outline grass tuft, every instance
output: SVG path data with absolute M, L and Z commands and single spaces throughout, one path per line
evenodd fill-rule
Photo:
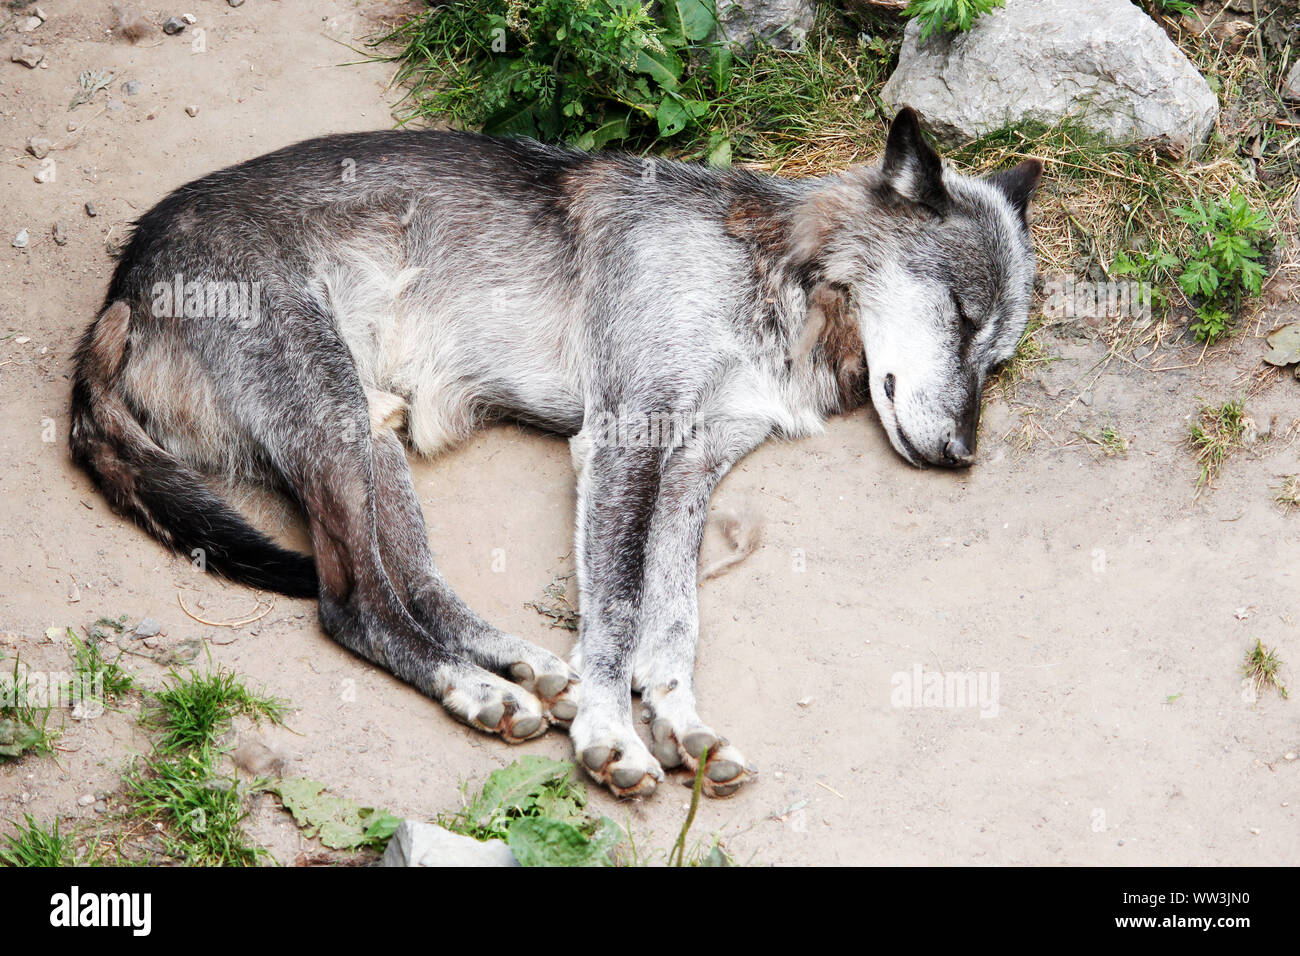
M 1245 429 L 1243 401 L 1227 401 L 1219 405 L 1202 405 L 1197 418 L 1189 427 L 1188 441 L 1200 470 L 1197 487 L 1202 488 L 1211 485 L 1218 475 L 1224 463 L 1233 450 L 1242 446 Z
M 1243 674 L 1250 681 L 1256 696 L 1269 687 L 1274 688 L 1284 699 L 1290 696 L 1280 677 L 1279 673 L 1282 662 L 1274 649 L 1264 647 L 1258 637 L 1255 646 L 1247 655 L 1243 667 Z

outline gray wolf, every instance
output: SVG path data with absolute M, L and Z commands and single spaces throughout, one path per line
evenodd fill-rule
M 696 768 L 703 755 L 709 794 L 731 794 L 753 773 L 744 756 L 698 715 L 693 685 L 699 549 L 712 489 L 735 462 L 770 436 L 801 437 L 820 430 L 827 416 L 872 402 L 895 450 L 912 465 L 967 466 L 973 459 L 981 388 L 990 370 L 1013 354 L 1027 321 L 1036 264 L 1026 214 L 1042 168 L 1035 160 L 981 179 L 956 174 L 925 142 L 912 110 L 895 117 L 880 163 L 804 181 L 459 133 L 396 131 L 331 136 L 297 144 L 179 187 L 136 222 L 98 316 L 78 346 L 72 400 L 71 452 L 112 504 L 167 546 L 249 586 L 317 598 L 322 628 L 346 647 L 409 682 L 467 724 L 515 743 L 566 724 L 580 765 L 620 796 L 649 794 L 670 767 Z M 432 560 L 404 449 L 432 456 L 493 419 L 519 420 L 570 437 L 577 478 L 576 550 L 581 626 L 570 662 L 489 625 L 450 589 Z M 204 482 L 205 473 L 266 481 L 286 493 L 303 511 L 315 556 L 292 553 L 261 534 Z M 633 727 L 632 692 L 652 713 L 648 744 Z

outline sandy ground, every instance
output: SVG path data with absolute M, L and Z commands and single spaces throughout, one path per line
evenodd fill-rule
M 1154 374 L 1118 360 L 1096 370 L 1105 347 L 1070 325 L 1044 339 L 1056 361 L 985 412 L 979 464 L 967 474 L 912 470 L 891 453 L 871 410 L 832 421 L 821 438 L 761 447 L 722 484 L 715 507 L 751 506 L 765 521 L 762 550 L 701 590 L 700 712 L 760 766 L 760 778 L 735 797 L 702 806 L 699 833 L 719 832 L 739 860 L 781 864 L 1283 864 L 1300 862 L 1300 765 L 1297 702 L 1244 694 L 1239 667 L 1256 637 L 1299 659 L 1300 525 L 1272 501 L 1279 475 L 1300 471 L 1295 438 L 1300 382 L 1274 374 L 1257 378 L 1261 341 L 1249 334 L 1194 367 Z M 188 0 L 207 49 L 193 53 L 194 30 L 133 45 L 109 37 L 107 2 L 41 0 L 50 20 L 28 39 L 46 48 L 46 63 L 34 71 L 8 60 L 10 29 L 0 70 L 0 401 L 0 632 L 36 668 L 66 668 L 65 648 L 42 639 L 48 626 L 84 626 L 103 614 L 157 618 L 169 641 L 208 638 L 211 657 L 295 704 L 288 729 L 262 729 L 261 737 L 291 754 L 289 773 L 313 776 L 355 800 L 424 819 L 458 804 L 459 788 L 524 753 L 568 756 L 562 732 L 514 749 L 457 725 L 435 704 L 335 646 L 317 627 L 312 603 L 281 598 L 261 621 L 239 628 L 210 628 L 187 617 L 176 597 L 210 620 L 238 619 L 256 607 L 256 594 L 195 572 L 108 510 L 66 453 L 68 365 L 75 338 L 99 305 L 112 265 L 105 246 L 169 189 L 213 169 L 318 133 L 388 127 L 393 95 L 384 65 L 336 67 L 353 56 L 331 38 L 368 30 L 359 6 L 348 2 Z M 571 567 L 573 481 L 563 440 L 500 426 L 414 471 L 435 551 L 450 582 L 490 620 L 563 653 L 569 639 L 524 605 Z M 79 797 L 114 792 L 126 759 L 146 746 L 130 710 L 67 726 L 56 756 L 0 766 L 0 818 L 95 818 Z M 1241 396 L 1250 388 L 1249 409 L 1261 423 L 1278 416 L 1273 439 L 1234 456 L 1213 492 L 1195 496 L 1195 467 L 1180 442 L 1197 402 Z M 895 676 L 920 670 L 997 678 L 997 707 L 897 707 Z M 595 808 L 631 825 L 642 847 L 666 849 L 681 821 L 688 793 L 676 781 L 638 805 L 594 795 Z M 286 863 L 308 847 L 285 817 L 263 802 L 252 829 Z M 1126 457 L 1107 458 L 1075 436 L 1110 423 L 1132 442 Z M 69 112 L 80 70 L 114 71 L 109 92 Z M 30 135 L 54 140 L 55 181 L 35 183 L 40 163 L 22 149 Z M 1200 350 L 1173 347 L 1143 364 L 1189 366 Z M 1283 292 L 1263 327 L 1296 310 L 1294 293 Z M 158 686 L 163 668 L 133 663 L 146 686 Z M 26 250 L 9 244 L 22 227 L 32 238 Z M 66 246 L 50 236 L 55 221 L 65 223 Z

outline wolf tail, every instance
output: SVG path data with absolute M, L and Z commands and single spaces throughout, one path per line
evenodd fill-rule
M 115 301 L 84 334 L 76 354 L 71 409 L 70 443 L 73 460 L 89 473 L 114 510 L 128 516 L 174 552 L 203 559 L 206 567 L 236 582 L 297 597 L 317 596 L 317 577 L 313 558 L 276 545 L 215 493 L 194 470 L 163 449 L 148 434 L 117 388 L 126 353 L 130 308 L 125 301 Z

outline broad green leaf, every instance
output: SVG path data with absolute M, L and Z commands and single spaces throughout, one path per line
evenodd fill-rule
M 699 41 L 705 39 L 715 28 L 717 21 L 713 4 L 704 0 L 663 0 L 663 9 L 665 25 L 669 33 L 691 41 Z
M 349 800 L 327 793 L 324 784 L 305 778 L 292 778 L 281 782 L 271 790 L 278 794 L 282 802 L 308 837 L 318 837 L 324 846 L 335 849 L 354 849 L 364 846 L 382 847 L 402 821 L 383 810 L 361 806 Z
M 717 93 L 722 94 L 727 92 L 731 84 L 733 69 L 733 55 L 731 47 L 727 44 L 720 42 L 714 49 L 710 58 L 709 69 L 710 78 Z
M 660 135 L 664 137 L 671 137 L 685 128 L 691 118 L 690 114 L 679 97 L 669 94 L 664 97 L 657 110 L 656 114 Z
M 480 793 L 467 812 L 476 826 L 487 826 L 495 816 L 513 811 L 522 811 L 535 805 L 534 797 L 546 784 L 569 776 L 574 768 L 571 764 L 536 755 L 528 755 L 520 758 L 509 766 L 492 772 Z
M 646 73 L 653 77 L 663 89 L 670 90 L 676 89 L 684 68 L 681 60 L 671 52 L 648 50 L 644 48 L 638 51 L 637 64 L 638 71 Z
M 729 139 L 724 137 L 712 145 L 707 155 L 707 163 L 712 166 L 720 168 L 729 168 L 731 164 L 732 147 Z
M 607 121 L 597 128 L 585 133 L 574 142 L 576 148 L 584 150 L 599 150 L 611 142 L 625 139 L 629 134 L 629 116 L 625 114 Z
M 568 823 L 543 817 L 522 817 L 511 824 L 507 837 L 507 843 L 521 866 L 547 866 L 564 867 L 607 866 L 610 862 L 606 850 Z

